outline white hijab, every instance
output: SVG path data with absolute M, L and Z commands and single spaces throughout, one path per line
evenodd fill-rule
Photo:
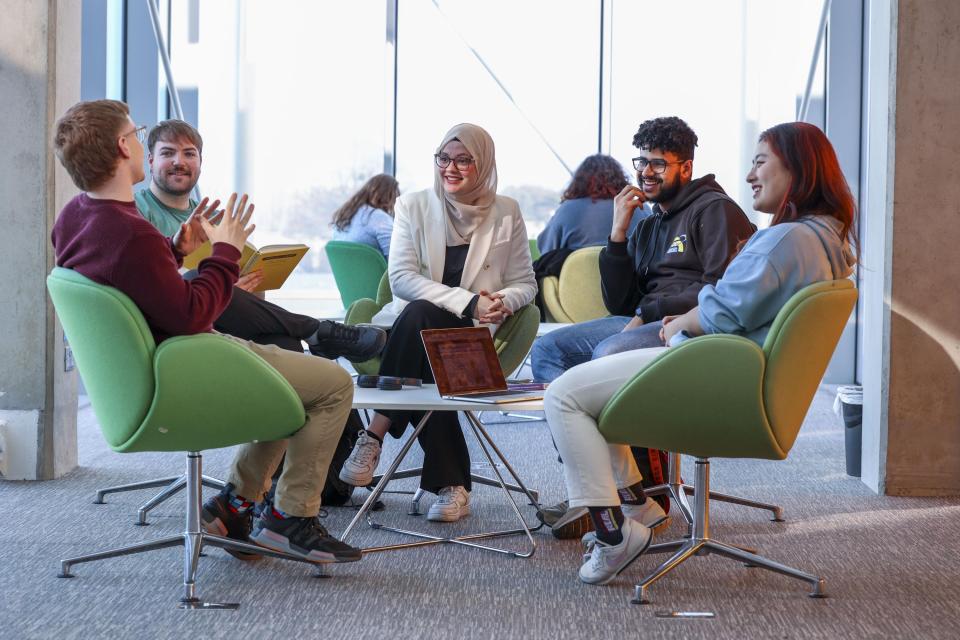
M 447 215 L 447 244 L 451 246 L 468 242 L 474 232 L 488 217 L 496 197 L 497 177 L 494 142 L 488 133 L 480 127 L 472 124 L 464 123 L 452 127 L 445 135 L 436 152 L 440 153 L 443 148 L 454 139 L 459 140 L 467 149 L 474 159 L 476 170 L 476 182 L 470 189 L 453 194 L 447 193 L 443 187 L 440 168 L 436 169 L 434 189 Z

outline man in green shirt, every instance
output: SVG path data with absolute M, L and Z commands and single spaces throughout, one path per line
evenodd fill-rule
M 234 288 L 230 303 L 213 325 L 217 331 L 263 344 L 274 344 L 293 351 L 302 351 L 301 341 L 305 341 L 314 355 L 330 358 L 344 357 L 353 362 L 361 362 L 377 356 L 385 343 L 385 331 L 374 327 L 354 327 L 293 313 L 252 293 L 262 280 L 262 273 L 258 271 L 240 277 Z M 150 186 L 135 193 L 135 204 L 141 215 L 167 236 L 173 236 L 198 205 L 189 195 L 199 179 L 202 160 L 202 139 L 198 131 L 188 123 L 177 120 L 167 120 L 158 124 L 148 133 L 147 146 L 151 178 Z M 189 272 L 183 276 L 191 279 L 196 272 Z

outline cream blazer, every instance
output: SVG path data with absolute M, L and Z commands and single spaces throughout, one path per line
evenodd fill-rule
M 446 215 L 439 200 L 432 189 L 404 195 L 396 202 L 388 270 L 393 299 L 372 320 L 379 325 L 391 325 L 409 301 L 423 299 L 459 316 L 475 294 L 482 290 L 503 294 L 505 306 L 514 312 L 533 301 L 537 290 L 525 225 L 517 202 L 509 197 L 497 195 L 489 216 L 473 234 L 464 267 L 459 288 L 441 285 L 446 253 Z M 491 331 L 496 331 L 497 325 L 490 325 Z

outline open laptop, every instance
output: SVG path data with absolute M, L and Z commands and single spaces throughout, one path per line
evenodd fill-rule
M 538 400 L 543 399 L 543 391 L 510 390 L 504 377 L 489 329 L 485 327 L 423 330 L 421 335 L 432 372 L 441 398 L 489 404 L 500 404 Z

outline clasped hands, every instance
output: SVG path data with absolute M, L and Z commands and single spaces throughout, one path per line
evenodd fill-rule
M 500 324 L 508 317 L 514 312 L 506 307 L 503 300 L 503 294 L 495 292 L 491 293 L 481 289 L 475 310 L 474 316 L 480 323 L 487 324 Z
M 233 193 L 228 200 L 225 209 L 217 210 L 221 200 L 215 199 L 212 203 L 206 197 L 200 202 L 173 237 L 173 246 L 183 255 L 189 255 L 208 240 L 213 244 L 224 241 L 242 252 L 247 239 L 255 229 L 255 224 L 248 224 L 254 210 L 254 205 L 248 202 L 248 196 L 244 193 L 237 202 L 237 194 Z M 262 269 L 240 276 L 236 286 L 247 291 L 254 291 L 262 281 L 263 277 Z

